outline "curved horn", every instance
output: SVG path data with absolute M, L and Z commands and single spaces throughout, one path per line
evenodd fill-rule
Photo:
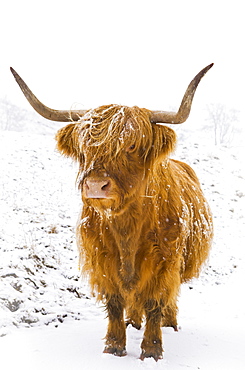
M 150 119 L 152 123 L 162 123 L 179 124 L 185 122 L 189 115 L 191 108 L 193 98 L 197 87 L 199 83 L 202 78 L 206 73 L 213 65 L 213 63 L 212 63 L 199 72 L 191 82 L 188 87 L 185 93 L 183 98 L 179 109 L 177 113 L 173 112 L 157 111 L 153 111 L 152 110 Z
M 10 67 L 10 69 L 16 81 L 20 87 L 23 93 L 30 104 L 40 115 L 47 119 L 55 121 L 66 122 L 73 121 L 77 121 L 85 114 L 86 110 L 55 110 L 50 108 L 46 106 L 37 99 L 37 98 L 22 79 L 12 67 Z

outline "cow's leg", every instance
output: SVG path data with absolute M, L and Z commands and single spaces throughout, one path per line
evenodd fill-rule
M 139 330 L 141 328 L 142 318 L 143 315 L 140 309 L 138 309 L 138 310 L 131 307 L 131 308 L 128 309 L 127 312 L 126 326 L 130 325 L 130 324 L 135 328 Z
M 175 330 L 173 331 L 178 331 L 177 316 L 178 309 L 176 303 L 174 303 L 169 305 L 164 308 L 162 322 L 162 326 L 167 327 L 171 327 Z
M 126 330 L 124 320 L 124 315 L 123 313 L 124 309 L 123 298 L 119 295 L 113 295 L 107 298 L 106 308 L 108 313 L 108 318 L 109 320 L 107 333 L 106 338 L 104 353 L 108 353 L 113 354 L 117 356 L 124 356 L 127 354 L 125 349 L 126 345 Z
M 142 360 L 148 357 L 153 357 L 156 361 L 163 358 L 162 337 L 161 328 L 162 310 L 162 306 L 157 304 L 156 300 L 148 300 L 145 305 L 146 322 L 146 326 L 143 340 L 141 345 L 142 351 L 140 358 Z

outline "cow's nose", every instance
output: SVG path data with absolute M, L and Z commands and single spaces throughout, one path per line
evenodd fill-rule
M 85 194 L 87 198 L 106 198 L 108 197 L 108 193 L 110 189 L 111 185 L 111 183 L 109 179 L 102 180 L 92 179 L 87 179 L 85 182 L 84 187 L 85 185 Z

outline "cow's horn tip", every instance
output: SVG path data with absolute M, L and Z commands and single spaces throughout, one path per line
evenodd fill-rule
M 14 68 L 10 67 L 11 74 L 12 73 L 15 77 L 17 75 L 16 70 L 15 72 Z

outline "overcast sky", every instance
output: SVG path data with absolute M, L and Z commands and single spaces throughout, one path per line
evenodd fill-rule
M 194 102 L 194 109 L 212 102 L 221 102 L 232 108 L 243 109 L 245 79 L 244 74 L 245 61 L 244 40 L 245 35 L 244 18 L 244 2 L 236 0 L 148 0 L 41 0 L 3 0 L 1 4 L 0 25 L 1 50 L 0 67 L 0 96 L 6 96 L 17 104 L 28 107 L 22 94 L 9 71 L 10 65 L 16 70 L 42 102 L 55 109 L 69 109 L 76 103 L 80 103 L 79 108 L 90 108 L 100 105 L 114 103 L 166 110 L 179 105 L 185 90 L 190 81 L 202 68 L 214 61 L 214 66 L 200 83 Z

